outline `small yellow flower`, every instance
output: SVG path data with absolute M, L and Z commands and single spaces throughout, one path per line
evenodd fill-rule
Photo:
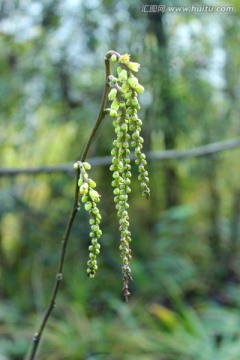
M 121 63 L 127 65 L 129 63 L 130 59 L 130 55 L 126 53 L 125 54 L 120 56 L 119 61 Z
M 136 62 L 129 62 L 127 65 L 127 66 L 131 71 L 138 72 L 140 68 L 140 64 Z

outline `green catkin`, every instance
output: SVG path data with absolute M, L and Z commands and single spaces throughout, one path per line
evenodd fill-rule
M 74 164 L 74 168 L 80 170 L 80 175 L 78 180 L 79 190 L 81 200 L 84 205 L 85 210 L 89 213 L 90 217 L 89 222 L 91 230 L 89 235 L 91 239 L 91 244 L 89 247 L 89 259 L 87 263 L 87 273 L 90 278 L 94 278 L 97 270 L 98 270 L 97 261 L 97 256 L 100 252 L 100 245 L 98 241 L 102 234 L 100 227 L 101 217 L 97 204 L 100 200 L 100 194 L 95 190 L 96 184 L 93 180 L 88 177 L 87 170 L 91 170 L 91 165 L 87 162 L 80 162 L 80 161 Z
M 143 196 L 150 197 L 150 190 L 148 186 L 149 179 L 147 170 L 145 168 L 147 163 L 145 155 L 142 151 L 143 143 L 143 139 L 140 135 L 141 131 L 142 122 L 138 117 L 137 113 L 140 108 L 137 96 L 144 91 L 143 86 L 139 84 L 138 78 L 134 76 L 131 71 L 137 72 L 141 66 L 137 63 L 130 62 L 130 57 L 127 53 L 118 58 L 119 64 L 117 68 L 118 78 L 112 82 L 113 76 L 109 77 L 111 89 L 108 99 L 112 102 L 111 106 L 110 115 L 114 118 L 113 123 L 115 130 L 116 138 L 113 142 L 113 148 L 111 154 L 113 157 L 110 169 L 113 173 L 113 178 L 112 185 L 114 188 L 114 200 L 116 204 L 117 214 L 119 219 L 120 241 L 120 251 L 123 263 L 122 267 L 123 279 L 124 283 L 123 290 L 126 300 L 130 294 L 128 284 L 131 277 L 131 270 L 130 266 L 131 254 L 130 244 L 131 240 L 131 234 L 129 230 L 128 197 L 131 190 L 131 182 L 130 147 L 134 148 L 135 158 L 135 162 L 138 166 L 139 174 L 138 179 L 140 180 L 143 191 Z
M 109 169 L 113 172 L 113 179 L 112 184 L 118 219 L 119 219 L 120 243 L 120 252 L 122 260 L 123 286 L 123 292 L 127 301 L 129 294 L 129 282 L 131 275 L 130 261 L 132 257 L 130 248 L 131 238 L 131 233 L 129 229 L 129 215 L 128 213 L 129 205 L 128 201 L 131 190 L 131 179 L 130 148 L 133 148 L 135 156 L 135 163 L 138 167 L 139 173 L 138 178 L 141 184 L 143 197 L 144 195 L 147 199 L 150 195 L 150 190 L 148 186 L 149 180 L 148 173 L 145 167 L 147 164 L 146 157 L 142 150 L 143 146 L 143 139 L 141 136 L 142 121 L 138 118 L 138 111 L 140 107 L 138 100 L 138 93 L 144 92 L 144 87 L 139 83 L 138 79 L 132 72 L 139 72 L 140 64 L 130 61 L 130 55 L 126 54 L 121 56 L 114 54 L 110 58 L 113 63 L 118 63 L 117 70 L 117 77 L 110 75 L 108 78 L 111 89 L 107 97 L 111 103 L 110 109 L 107 109 L 112 118 L 116 136 L 111 153 L 112 157 L 112 164 Z M 97 256 L 100 252 L 100 246 L 98 240 L 102 234 L 100 227 L 101 217 L 97 204 L 100 200 L 100 196 L 96 189 L 96 183 L 88 177 L 87 171 L 91 169 L 90 163 L 80 161 L 74 164 L 75 169 L 79 170 L 80 175 L 78 181 L 80 196 L 85 209 L 89 213 L 90 217 L 89 223 L 91 228 L 90 234 L 91 244 L 89 247 L 89 256 L 87 272 L 89 277 L 94 277 L 98 268 L 97 261 Z

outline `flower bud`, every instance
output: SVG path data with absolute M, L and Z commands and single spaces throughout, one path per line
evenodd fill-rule
M 122 96 L 124 99 L 128 99 L 132 97 L 132 91 L 128 91 L 128 92 L 122 95 Z
M 89 193 L 90 198 L 91 196 L 92 201 L 97 202 L 101 201 L 100 200 L 100 196 L 99 193 L 95 190 L 90 188 Z
M 79 188 L 83 183 L 83 179 L 81 175 L 78 180 L 78 184 Z
M 123 69 L 119 74 L 119 80 L 122 81 L 127 81 L 128 77 L 127 70 Z
M 131 99 L 131 105 L 135 106 L 138 105 L 138 101 L 136 97 L 135 97 Z
M 124 93 L 126 93 L 129 89 L 130 88 L 128 84 L 126 82 L 122 85 L 121 90 L 121 92 Z
M 117 56 L 114 54 L 113 54 L 110 59 L 112 60 L 110 61 L 114 63 L 117 62 Z
M 134 114 L 133 113 L 133 109 L 129 107 L 128 109 L 127 107 L 127 111 L 126 111 L 128 115 Z
M 80 194 L 83 194 L 84 195 L 88 193 L 89 186 L 88 183 L 84 182 L 80 187 Z
M 89 179 L 89 184 L 91 188 L 95 188 L 96 186 L 96 182 L 91 179 Z
M 118 66 L 117 69 L 117 74 L 118 74 L 122 71 L 122 67 L 120 66 Z
M 138 84 L 137 84 L 135 88 L 135 90 L 139 93 L 143 93 L 145 89 L 144 88 L 142 85 Z
M 99 212 L 98 208 L 95 207 L 91 210 L 94 215 L 98 215 L 99 213 Z
M 117 90 L 118 89 L 115 88 L 111 89 L 111 90 L 108 95 L 108 99 L 110 100 L 114 100 L 116 98 L 117 94 Z
M 120 190 L 118 189 L 120 188 L 115 188 L 113 192 L 115 196 L 116 195 L 119 195 Z
M 135 89 L 135 88 L 138 84 L 138 79 L 135 77 L 133 76 L 128 78 L 128 83 L 131 87 Z
M 115 164 L 112 164 L 109 169 L 111 170 L 109 171 L 115 171 L 117 169 Z
M 79 164 L 77 162 L 73 164 L 73 168 L 77 170 L 78 168 L 79 170 Z
M 83 162 L 83 167 L 84 165 L 85 170 L 90 170 L 91 169 L 91 165 L 87 162 Z
M 85 204 L 85 206 L 84 206 L 86 211 L 90 211 L 92 207 L 92 205 L 91 201 L 87 201 Z
M 99 226 L 97 225 L 92 225 L 91 227 L 92 231 L 97 232 L 99 230 Z
M 120 109 L 119 108 L 120 103 L 119 100 L 115 99 L 112 103 L 111 105 L 111 109 L 116 110 Z
M 112 109 L 111 108 L 110 115 L 110 116 L 114 117 L 117 116 L 117 111 Z
M 82 199 L 83 204 L 84 203 L 88 201 L 88 195 L 83 195 L 81 201 Z
M 128 127 L 127 124 L 124 123 L 121 127 L 121 128 L 124 132 L 128 131 Z

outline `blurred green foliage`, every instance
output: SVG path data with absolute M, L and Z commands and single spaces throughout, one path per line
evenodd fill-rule
M 220 12 L 159 13 L 141 12 L 142 5 L 152 3 L 147 1 L 141 3 L 111 0 L 72 1 L 36 0 L 2 0 L 0 4 L 0 151 L 1 167 L 26 167 L 74 162 L 78 157 L 97 114 L 104 80 L 104 54 L 110 49 L 131 53 L 133 61 L 141 62 L 140 81 L 147 91 L 140 97 L 146 150 L 185 149 L 211 142 L 239 136 L 239 63 L 240 9 L 237 0 L 213 2 L 212 6 L 234 6 L 233 13 Z M 128 306 L 121 300 L 121 267 L 118 249 L 119 237 L 111 187 L 111 175 L 106 166 L 92 168 L 92 173 L 102 197 L 103 233 L 99 274 L 93 282 L 86 277 L 87 248 L 89 243 L 87 215 L 81 210 L 74 225 L 67 253 L 64 278 L 57 304 L 42 343 L 39 359 L 60 360 L 95 360 L 99 359 L 124 360 L 144 359 L 169 360 L 238 360 L 240 356 L 240 300 L 240 248 L 239 239 L 240 223 L 239 150 L 234 149 L 211 157 L 149 163 L 152 196 L 148 201 L 141 199 L 139 185 L 134 180 L 130 203 L 131 229 L 133 237 L 133 281 L 131 285 L 132 294 Z M 74 186 L 73 174 L 58 174 L 23 175 L 15 177 L 0 177 L 0 360 L 22 360 L 30 344 L 31 338 L 48 301 L 55 274 L 61 240 L 73 198 Z M 113 132 L 109 118 L 105 118 L 89 155 L 94 156 L 109 155 L 112 146 Z M 183 6 L 179 1 L 162 1 L 166 5 Z M 198 5 L 205 5 L 201 0 Z

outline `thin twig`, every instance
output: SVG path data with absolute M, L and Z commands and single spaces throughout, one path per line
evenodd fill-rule
M 89 137 L 85 145 L 81 155 L 80 157 L 81 161 L 84 161 L 86 157 L 91 144 L 94 137 L 99 127 L 102 120 L 105 116 L 106 115 L 105 110 L 106 103 L 107 101 L 107 97 L 109 89 L 108 78 L 110 74 L 110 65 L 109 56 L 110 52 L 108 52 L 105 56 L 104 61 L 105 59 L 105 66 L 106 72 L 105 81 L 105 85 L 102 100 L 100 109 L 98 117 L 96 121 Z
M 240 147 L 240 139 L 231 139 L 212 143 L 201 146 L 187 150 L 171 150 L 155 151 L 146 153 L 148 159 L 153 161 L 158 160 L 166 160 L 173 159 L 180 160 L 189 158 L 193 157 L 197 157 L 210 156 L 227 150 L 234 149 Z M 0 168 L 0 177 L 8 176 L 29 175 L 36 175 L 46 173 L 71 173 L 76 170 L 73 169 L 72 163 L 66 163 L 66 164 L 43 166 L 38 167 L 17 169 L 18 168 Z M 92 166 L 96 166 L 107 165 L 111 164 L 112 158 L 111 156 L 103 156 L 101 157 L 95 157 L 88 159 Z M 134 155 L 130 156 L 131 160 L 134 160 Z
M 76 175 L 75 195 L 73 204 L 65 231 L 62 241 L 61 245 L 61 249 L 58 268 L 52 294 L 46 311 L 44 315 L 38 331 L 34 335 L 30 352 L 26 359 L 29 360 L 34 360 L 38 349 L 41 338 L 48 320 L 56 304 L 56 300 L 60 284 L 63 278 L 63 269 L 65 258 L 66 252 L 66 248 L 68 243 L 69 237 L 75 217 L 79 209 L 79 188 L 78 184 L 79 172 L 80 171 L 78 168 Z M 108 77 L 110 74 L 110 65 L 109 58 L 106 53 L 105 61 L 105 65 L 106 73 L 104 90 L 101 104 L 99 114 L 81 155 L 80 161 L 85 161 L 88 151 L 101 122 L 105 116 L 105 108 L 107 101 L 107 97 L 109 89 L 108 81 Z

